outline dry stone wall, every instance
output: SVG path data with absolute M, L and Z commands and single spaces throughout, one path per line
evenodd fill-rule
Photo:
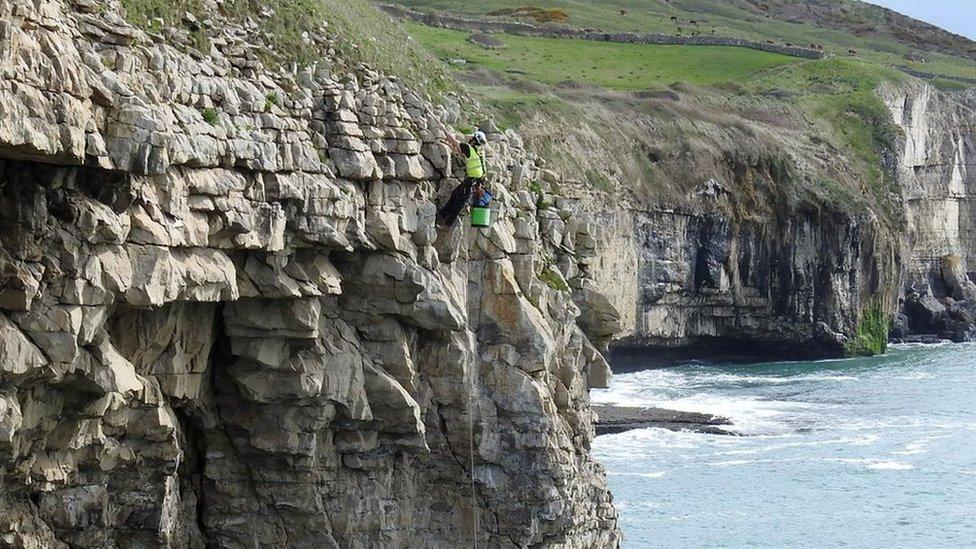
M 591 228 L 561 208 L 543 208 L 523 187 L 539 168 L 514 133 L 492 132 L 489 165 L 496 185 L 495 223 L 487 230 L 435 225 L 436 206 L 456 184 L 447 147 L 437 135 L 436 118 L 451 118 L 395 79 L 364 67 L 334 73 L 326 62 L 291 74 L 263 69 L 243 27 L 219 24 L 208 55 L 128 25 L 108 7 L 44 0 L 0 0 L 0 511 L 0 544 L 17 547 L 216 546 L 339 547 L 528 547 L 614 547 L 620 535 L 602 469 L 588 455 L 594 433 L 587 389 L 606 384 L 610 369 L 597 348 L 610 338 L 618 317 L 592 285 L 587 266 Z M 328 37 L 312 36 L 309 45 L 328 51 Z

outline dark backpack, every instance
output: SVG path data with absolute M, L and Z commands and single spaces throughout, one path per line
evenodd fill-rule
M 480 186 L 473 190 L 472 197 L 472 205 L 478 207 L 488 207 L 493 199 L 492 193 L 486 188 L 482 186 Z

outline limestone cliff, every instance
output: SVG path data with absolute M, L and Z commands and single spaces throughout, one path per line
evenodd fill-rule
M 904 198 L 907 214 L 910 256 L 905 267 L 912 277 L 924 277 L 937 267 L 942 257 L 953 254 L 968 262 L 976 247 L 974 221 L 968 213 L 970 207 L 969 200 L 976 188 L 976 173 L 972 173 L 974 140 L 973 129 L 976 124 L 976 115 L 966 103 L 966 96 L 949 96 L 920 81 L 913 81 L 902 85 L 886 85 L 879 91 L 903 132 L 897 156 L 896 172 Z
M 621 343 L 625 346 L 686 349 L 702 355 L 714 352 L 789 358 L 843 356 L 866 307 L 874 301 L 892 303 L 898 287 L 899 265 L 893 235 L 866 218 L 850 217 L 836 213 L 793 212 L 744 220 L 724 213 L 687 210 L 629 211 L 618 229 L 630 236 L 615 236 L 626 251 L 633 278 L 627 281 L 630 293 L 623 296 L 634 314 L 630 333 Z
M 587 287 L 599 291 L 621 314 L 621 348 L 636 347 L 646 363 L 646 348 L 685 350 L 699 356 L 713 351 L 789 357 L 843 355 L 855 339 L 866 310 L 876 307 L 894 318 L 893 335 L 897 340 L 921 334 L 958 341 L 976 340 L 976 227 L 973 216 L 976 99 L 972 91 L 953 95 L 940 92 L 920 80 L 910 79 L 884 84 L 875 91 L 890 111 L 897 129 L 883 156 L 885 179 L 892 181 L 891 202 L 897 219 L 881 219 L 876 207 L 846 209 L 826 202 L 814 208 L 788 197 L 787 169 L 776 164 L 779 145 L 755 136 L 765 133 L 779 136 L 789 149 L 785 163 L 806 174 L 816 173 L 818 157 L 845 163 L 836 152 L 821 152 L 780 129 L 756 120 L 739 121 L 729 127 L 702 116 L 684 135 L 706 134 L 705 143 L 682 143 L 690 158 L 667 165 L 671 173 L 682 175 L 682 161 L 696 186 L 682 190 L 677 176 L 668 184 L 685 194 L 668 198 L 675 206 L 622 201 L 611 206 L 573 185 L 563 185 L 570 195 L 563 199 L 595 219 L 596 255 L 589 265 L 593 277 Z M 660 145 L 643 145 L 659 163 L 667 162 Z M 816 140 L 812 129 L 805 128 L 807 140 Z
M 603 107 L 601 95 L 588 103 L 588 117 L 626 137 L 612 142 L 589 128 L 565 136 L 558 148 L 571 151 L 571 160 L 586 164 L 581 173 L 615 176 L 613 201 L 607 199 L 608 192 L 594 193 L 594 181 L 556 180 L 557 204 L 570 204 L 592 223 L 595 254 L 587 264 L 591 276 L 586 287 L 606 298 L 592 301 L 596 311 L 604 301 L 620 312 L 618 350 L 636 349 L 646 364 L 647 357 L 686 353 L 696 357 L 714 352 L 787 358 L 839 356 L 852 351 L 865 311 L 876 306 L 894 312 L 902 279 L 901 230 L 876 213 L 882 209 L 870 199 L 848 157 L 785 103 L 764 102 L 760 110 L 755 101 L 719 92 L 678 90 L 661 99 L 620 98 L 610 107 Z M 522 128 L 527 143 L 544 149 L 546 124 L 530 123 Z
M 907 219 L 905 256 L 906 262 L 905 286 L 900 318 L 895 328 L 899 337 L 911 334 L 929 334 L 961 341 L 976 339 L 976 285 L 972 280 L 976 275 L 976 219 L 973 215 L 976 189 L 976 110 L 972 91 L 954 95 L 944 94 L 921 82 L 915 81 L 904 85 L 883 87 L 880 93 L 903 132 L 896 157 L 896 173 L 902 192 Z
M 528 547 L 614 547 L 619 534 L 601 468 L 588 456 L 593 430 L 587 388 L 606 383 L 609 370 L 598 349 L 617 321 L 586 273 L 595 252 L 591 225 L 574 220 L 572 210 L 541 204 L 514 181 L 539 170 L 514 133 L 493 133 L 490 165 L 497 189 L 496 220 L 489 230 L 436 227 L 435 206 L 453 187 L 451 160 L 434 124 L 446 114 L 396 79 L 361 66 L 349 71 L 329 70 L 330 62 L 288 73 L 265 68 L 249 43 L 249 30 L 226 22 L 216 26 L 207 55 L 127 24 L 110 9 L 85 1 L 72 7 L 52 0 L 0 0 L 0 471 L 0 544 L 17 547 L 214 546 L 345 547 Z M 309 45 L 329 51 L 328 37 L 308 36 Z

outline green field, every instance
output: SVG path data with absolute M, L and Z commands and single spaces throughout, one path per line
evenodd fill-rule
M 914 69 L 948 76 L 976 78 L 976 60 L 932 52 L 925 52 L 926 63 L 910 62 L 904 58 L 913 49 L 889 36 L 876 36 L 823 27 L 815 24 L 771 19 L 720 0 L 603 0 L 596 2 L 585 0 L 491 0 L 473 3 L 464 3 L 453 0 L 399 0 L 400 4 L 416 9 L 483 16 L 495 10 L 527 5 L 565 10 L 569 16 L 568 25 L 602 30 L 673 34 L 680 30 L 686 35 L 694 29 L 708 36 L 714 30 L 716 35 L 760 41 L 789 42 L 799 45 L 822 44 L 830 54 L 846 55 L 850 48 L 858 49 L 860 58 L 887 65 L 904 65 Z M 883 20 L 873 21 L 877 14 L 873 9 L 858 8 L 854 5 L 851 17 L 864 17 L 873 24 L 884 25 Z M 679 18 L 677 23 L 670 21 L 672 16 Z M 699 22 L 694 26 L 690 25 L 691 19 Z
M 524 74 L 527 78 L 548 84 L 570 81 L 626 91 L 642 90 L 680 82 L 702 85 L 709 85 L 727 81 L 747 80 L 766 70 L 799 62 L 796 58 L 772 53 L 736 47 L 623 44 L 565 39 L 494 35 L 505 43 L 504 49 L 489 50 L 465 41 L 470 33 L 427 27 L 416 24 L 407 24 L 408 31 L 424 46 L 443 60 L 465 59 L 468 65 L 485 68 L 501 73 Z

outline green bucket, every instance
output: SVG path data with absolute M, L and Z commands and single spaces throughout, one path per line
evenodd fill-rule
M 488 207 L 473 206 L 471 209 L 471 226 L 483 228 L 489 227 L 490 223 L 490 208 Z

